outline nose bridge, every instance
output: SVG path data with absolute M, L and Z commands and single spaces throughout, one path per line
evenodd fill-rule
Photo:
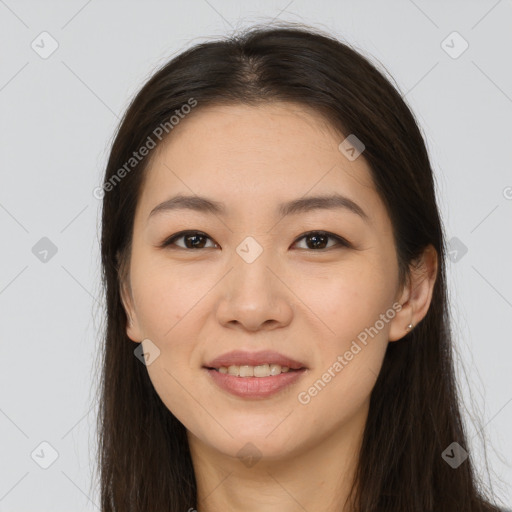
M 275 266 L 276 262 L 275 253 L 272 248 L 270 241 L 272 237 L 267 234 L 261 235 L 248 235 L 237 245 L 233 259 L 234 270 L 233 278 L 238 281 L 236 288 L 248 286 L 252 289 L 255 285 L 258 288 L 265 288 L 272 287 L 272 273 L 268 267 Z

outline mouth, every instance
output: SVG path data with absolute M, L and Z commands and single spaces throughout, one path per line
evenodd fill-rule
M 203 369 L 207 373 L 213 384 L 223 391 L 244 399 L 262 399 L 288 392 L 309 371 L 304 363 L 283 354 L 270 350 L 264 350 L 255 352 L 240 350 L 235 350 L 219 356 L 205 363 Z
M 282 367 L 276 364 L 264 364 L 253 367 L 248 365 L 231 365 L 228 367 L 203 367 L 203 369 L 211 380 L 210 382 L 219 389 L 244 400 L 257 400 L 268 399 L 275 395 L 279 396 L 283 393 L 289 393 L 294 385 L 307 373 L 308 369 L 304 367 L 296 368 Z
M 213 367 L 203 367 L 208 370 L 212 370 L 220 373 L 242 378 L 246 378 L 250 377 L 261 378 L 277 376 L 284 373 L 299 372 L 306 369 L 305 367 L 293 368 L 283 365 L 273 363 L 269 364 L 264 364 L 255 366 L 251 365 L 236 365 Z
M 209 369 L 222 373 L 240 377 L 264 377 L 273 376 L 288 372 L 299 371 L 307 368 L 304 363 L 283 354 L 270 350 L 265 350 L 254 352 L 239 350 L 235 350 L 219 356 L 212 360 L 206 362 L 203 367 Z

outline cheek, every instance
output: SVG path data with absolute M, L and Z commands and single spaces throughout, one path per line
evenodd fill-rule
M 324 336 L 335 341 L 341 348 L 344 342 L 355 337 L 366 328 L 370 328 L 391 305 L 393 297 L 394 284 L 393 279 L 393 272 L 386 271 L 374 263 L 362 261 L 334 269 L 321 274 L 311 271 L 307 277 L 303 276 L 294 283 L 293 289 L 300 302 L 300 306 L 309 318 L 312 313 Z M 382 330 L 387 332 L 388 323 Z
M 314 336 L 317 347 L 318 363 L 307 384 L 313 386 L 310 393 L 305 389 L 305 401 L 325 402 L 342 400 L 348 406 L 358 407 L 371 391 L 379 373 L 387 346 L 389 328 L 395 312 L 391 307 L 393 298 L 394 282 L 393 272 L 387 271 L 377 265 L 362 264 L 334 272 L 320 279 L 318 275 L 303 282 L 297 294 L 306 296 L 304 314 L 312 315 L 307 311 L 312 310 L 315 314 L 314 320 L 318 330 Z
M 185 268 L 178 265 L 171 265 L 167 262 L 160 263 L 156 262 L 139 266 L 139 271 L 134 273 L 132 286 L 137 307 L 137 315 L 143 327 L 146 337 L 153 337 L 163 342 L 169 339 L 173 339 L 175 332 L 183 327 L 183 321 L 191 315 L 197 315 L 201 310 L 201 302 L 213 285 L 213 277 L 208 278 L 208 272 L 204 272 L 199 269 Z
M 191 398 L 195 388 L 192 376 L 196 376 L 198 368 L 194 367 L 196 343 L 199 338 L 199 326 L 204 321 L 200 319 L 205 313 L 202 299 L 211 287 L 205 279 L 192 278 L 178 266 L 174 268 L 167 264 L 154 264 L 143 267 L 144 271 L 134 276 L 134 295 L 137 305 L 137 314 L 145 337 L 150 339 L 158 348 L 159 354 L 147 368 L 148 373 L 155 390 L 168 409 L 185 425 L 189 422 L 197 405 Z
M 350 281 L 331 281 L 328 285 L 324 285 L 321 293 L 311 298 L 313 304 L 312 309 L 319 310 L 323 325 L 327 325 L 330 329 L 322 328 L 322 334 L 316 334 L 316 364 L 311 374 L 299 391 L 297 402 L 305 414 L 320 418 L 333 427 L 342 424 L 358 413 L 368 400 L 380 372 L 388 341 L 389 324 L 380 320 L 382 314 L 390 309 L 383 294 L 376 294 L 370 283 L 357 289 L 352 288 Z

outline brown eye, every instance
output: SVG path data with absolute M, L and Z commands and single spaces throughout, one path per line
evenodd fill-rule
M 322 231 L 312 231 L 301 236 L 295 243 L 296 243 L 300 240 L 305 239 L 307 245 L 306 249 L 314 250 L 315 251 L 319 251 L 332 248 L 334 246 L 340 246 L 350 247 L 350 244 L 343 238 L 328 232 Z M 329 239 L 334 240 L 337 242 L 328 247 L 327 247 Z
M 162 247 L 167 247 L 173 245 L 183 249 L 201 249 L 205 248 L 205 240 L 210 240 L 212 239 L 202 232 L 196 231 L 185 231 L 173 235 L 165 241 L 162 245 Z M 175 244 L 176 240 L 184 239 L 184 246 L 179 245 Z

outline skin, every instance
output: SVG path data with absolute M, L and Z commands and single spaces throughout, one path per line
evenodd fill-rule
M 136 210 L 129 278 L 122 286 L 123 303 L 131 320 L 126 333 L 135 342 L 149 339 L 161 352 L 148 367 L 150 379 L 165 405 L 186 426 L 198 487 L 198 511 L 350 511 L 345 502 L 357 460 L 371 394 L 388 344 L 405 336 L 409 322 L 416 326 L 427 313 L 437 272 L 437 256 L 432 246 L 427 248 L 407 286 L 399 288 L 398 265 L 389 217 L 372 181 L 364 153 L 352 162 L 337 148 L 343 138 L 314 111 L 287 102 L 260 106 L 222 106 L 199 108 L 174 128 L 167 142 L 156 150 Z M 229 394 L 215 386 L 202 366 L 212 358 L 234 349 L 255 350 L 273 349 L 306 364 L 308 371 L 291 387 L 267 399 L 243 399 Z M 395 304 L 403 307 L 385 324 L 329 383 L 306 404 L 298 402 L 298 394 L 309 389 L 365 329 L 371 326 Z M 277 204 L 300 197 L 335 192 L 348 196 L 368 213 L 369 223 L 347 209 L 317 210 L 282 218 L 277 215 Z M 225 203 L 229 214 L 225 217 L 188 210 L 170 211 L 147 218 L 154 207 L 177 193 L 206 196 Z M 199 238 L 199 249 L 182 237 L 172 247 L 158 247 L 169 236 L 186 229 L 203 231 L 208 238 Z M 235 250 L 250 235 L 262 246 L 262 254 L 249 265 Z M 338 246 L 336 239 L 322 239 L 330 248 L 319 248 L 303 234 L 320 229 L 347 239 L 353 247 Z M 248 443 L 261 458 L 250 467 L 237 453 Z

